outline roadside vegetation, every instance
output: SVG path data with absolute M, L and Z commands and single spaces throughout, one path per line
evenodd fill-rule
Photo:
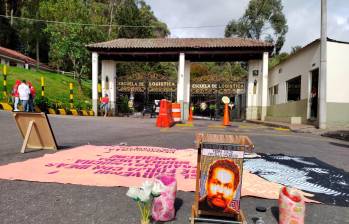
M 59 108 L 70 108 L 69 99 L 69 84 L 73 82 L 74 103 L 74 107 L 78 109 L 87 109 L 91 107 L 91 80 L 82 80 L 81 82 L 82 88 L 78 88 L 78 84 L 77 79 L 74 79 L 74 77 L 56 73 L 49 72 L 38 70 L 28 70 L 23 68 L 13 67 L 8 67 L 7 65 L 8 70 L 7 75 L 7 86 L 6 90 L 7 94 L 7 97 L 4 96 L 4 92 L 1 90 L 0 98 L 0 102 L 7 102 L 11 103 L 11 93 L 12 87 L 16 80 L 23 80 L 30 81 L 34 86 L 36 90 L 36 97 L 35 101 L 36 105 L 41 105 L 41 109 L 45 109 L 44 106 L 56 109 Z M 41 77 L 44 77 L 44 91 L 45 97 L 41 97 Z M 0 67 L 1 71 L 1 88 L 3 91 L 3 78 L 4 80 L 3 71 L 3 66 L 1 63 Z

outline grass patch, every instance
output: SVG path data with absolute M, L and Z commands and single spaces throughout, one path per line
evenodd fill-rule
M 61 104 L 62 107 L 65 107 L 69 105 L 69 83 L 72 82 L 73 84 L 74 100 L 74 104 L 79 104 L 83 103 L 86 104 L 91 105 L 91 91 L 92 84 L 91 80 L 83 80 L 81 89 L 78 88 L 78 84 L 77 80 L 72 77 L 62 74 L 37 70 L 28 70 L 23 68 L 15 67 L 11 67 L 7 66 L 7 95 L 10 96 L 11 94 L 12 87 L 17 79 L 22 80 L 31 81 L 34 86 L 36 90 L 36 97 L 41 96 L 41 77 L 44 77 L 45 87 L 45 95 L 51 103 Z M 1 79 L 1 87 L 0 102 L 5 102 L 8 100 L 4 97 L 3 90 L 3 78 L 4 80 L 3 71 L 3 66 L 4 65 L 0 64 L 1 74 L 0 81 Z

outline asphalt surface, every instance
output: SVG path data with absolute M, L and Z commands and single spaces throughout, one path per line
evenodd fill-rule
M 281 153 L 289 155 L 307 156 L 314 157 L 333 166 L 349 171 L 349 146 L 348 142 L 307 134 L 301 134 L 248 123 L 233 123 L 232 127 L 222 128 L 219 122 L 209 121 L 195 121 L 195 127 L 174 127 L 170 129 L 159 129 L 155 127 L 155 119 L 127 118 L 116 118 L 57 116 L 51 115 L 49 119 L 58 144 L 61 150 L 66 150 L 72 147 L 88 144 L 101 145 L 115 145 L 125 141 L 128 145 L 140 145 L 157 146 L 182 149 L 194 147 L 194 135 L 199 132 L 224 132 L 248 135 L 256 146 L 255 151 L 266 153 Z M 100 224 L 131 223 L 139 223 L 138 211 L 133 201 L 125 195 L 127 189 L 122 187 L 95 187 L 66 184 L 0 180 L 0 223 L 26 223 L 40 224 L 73 223 L 96 223 Z M 22 138 L 18 131 L 11 113 L 0 110 L 0 165 L 16 162 L 38 157 L 51 152 L 47 150 L 27 153 L 23 154 L 19 153 L 22 142 Z M 257 217 L 262 217 L 266 224 L 278 223 L 278 214 L 277 201 L 247 197 L 243 197 L 241 203 L 249 223 L 254 223 Z M 344 207 L 310 204 L 306 204 L 306 223 L 323 223 L 327 224 L 338 223 L 349 223 L 349 209 Z M 177 213 L 175 221 L 167 223 L 189 223 L 190 212 L 193 201 L 194 193 L 178 191 L 176 202 Z M 264 214 L 256 211 L 256 206 L 263 206 L 268 209 Z

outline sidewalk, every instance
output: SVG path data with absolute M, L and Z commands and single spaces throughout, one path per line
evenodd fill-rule
M 319 129 L 312 125 L 300 124 L 294 124 L 279 122 L 264 121 L 258 120 L 245 120 L 248 122 L 267 126 L 283 128 L 289 129 L 291 131 L 298 133 L 309 133 L 322 136 L 334 138 L 342 140 L 349 141 L 349 128 L 347 127 L 333 127 L 325 129 Z

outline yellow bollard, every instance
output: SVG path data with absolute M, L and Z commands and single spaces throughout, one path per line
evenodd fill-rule
M 101 96 L 102 88 L 100 83 L 99 82 L 97 88 L 98 86 L 98 95 L 99 97 L 98 96 L 99 100 L 101 100 Z
M 69 87 L 70 89 L 70 108 L 72 109 L 74 107 L 73 102 L 73 83 L 70 83 Z
M 44 96 L 44 78 L 42 75 L 41 80 L 41 96 Z
M 7 97 L 7 67 L 5 64 L 3 67 L 3 93 L 4 97 Z

